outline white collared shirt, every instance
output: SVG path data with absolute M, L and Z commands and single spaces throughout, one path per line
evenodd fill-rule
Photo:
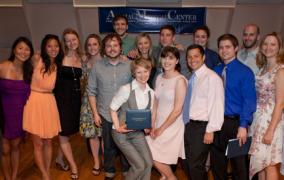
M 224 90 L 223 83 L 221 79 L 215 72 L 211 70 L 204 64 L 194 72 L 196 76 L 194 82 L 191 99 L 190 106 L 190 119 L 194 120 L 205 121 L 209 121 L 206 128 L 206 132 L 213 132 L 218 131 L 221 129 L 224 119 Z
M 136 91 L 135 92 L 135 96 L 138 109 L 144 109 L 147 107 L 149 99 L 148 94 L 149 90 L 150 92 L 152 101 L 151 104 L 151 108 L 152 110 L 154 99 L 154 91 L 150 88 L 148 84 L 146 84 L 146 89 L 144 90 L 141 89 L 138 84 L 136 80 L 135 79 L 131 82 L 132 86 L 132 90 Z M 110 107 L 112 110 L 117 111 L 121 106 L 121 105 L 127 101 L 130 95 L 130 83 L 122 86 L 121 86 L 113 98 L 111 102 Z
M 248 50 L 244 48 L 238 51 L 237 56 L 237 57 L 240 61 L 241 62 L 251 68 L 251 69 L 254 73 L 256 75 L 259 71 L 259 69 L 256 63 L 256 57 L 259 50 L 259 47 L 257 47 L 257 48 L 251 51 L 248 51 Z

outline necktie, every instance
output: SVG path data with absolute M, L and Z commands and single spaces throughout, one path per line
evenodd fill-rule
M 189 84 L 187 89 L 187 93 L 185 99 L 185 100 L 183 108 L 183 120 L 185 124 L 188 122 L 189 122 L 190 108 L 190 104 L 192 93 L 194 82 L 196 75 L 197 74 L 193 73 L 189 81 Z
M 225 88 L 226 86 L 226 76 L 227 70 L 227 66 L 224 66 L 223 70 L 222 71 L 222 78 L 224 86 Z

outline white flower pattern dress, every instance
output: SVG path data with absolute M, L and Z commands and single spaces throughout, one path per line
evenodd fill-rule
M 283 64 L 282 66 L 278 66 L 271 71 L 264 74 L 259 73 L 256 77 L 257 102 L 257 109 L 254 115 L 254 119 L 252 125 L 251 125 L 249 134 L 252 136 L 252 142 L 249 153 L 251 155 L 250 160 L 250 170 L 249 174 L 250 180 L 258 172 L 262 170 L 270 165 L 274 165 L 278 163 L 282 162 L 282 154 L 283 132 L 283 127 L 284 123 L 283 114 L 279 123 L 274 133 L 274 136 L 271 145 L 262 144 L 262 140 L 271 120 L 272 115 L 275 104 L 275 76 L 277 72 L 280 68 L 284 68 Z

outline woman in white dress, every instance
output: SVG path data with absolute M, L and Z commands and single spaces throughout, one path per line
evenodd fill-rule
M 184 100 L 186 94 L 187 82 L 186 78 L 179 72 L 180 67 L 179 62 L 180 56 L 179 52 L 177 48 L 168 46 L 164 48 L 161 54 L 161 62 L 163 69 L 163 73 L 158 76 L 156 81 L 155 90 L 155 97 L 152 121 L 152 128 L 150 137 L 147 137 L 147 141 L 153 156 L 154 165 L 161 174 L 161 179 L 176 180 L 176 178 L 170 167 L 171 164 L 176 164 L 179 157 L 185 158 L 184 145 L 184 125 L 181 114 Z
M 261 42 L 260 47 L 260 51 L 257 57 L 257 63 L 261 69 L 259 73 L 256 77 L 257 103 L 257 110 L 254 116 L 254 119 L 250 129 L 250 132 L 252 136 L 252 143 L 249 154 L 251 154 L 250 163 L 250 180 L 258 172 L 258 180 L 279 180 L 279 174 L 277 164 L 282 163 L 282 148 L 284 128 L 284 118 L 283 114 L 284 102 L 284 54 L 282 49 L 281 51 L 281 41 L 276 33 L 272 33 L 265 36 Z

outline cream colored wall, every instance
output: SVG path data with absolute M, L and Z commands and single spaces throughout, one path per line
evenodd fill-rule
M 53 33 L 60 36 L 63 30 L 67 27 L 75 28 L 79 33 L 83 41 L 89 33 L 99 33 L 98 20 L 98 8 L 74 8 L 71 3 L 42 4 L 38 3 L 35 4 L 25 4 L 23 8 L 0 8 L 0 22 L 1 26 L 0 31 L 0 59 L 7 58 L 11 44 L 17 36 L 24 35 L 30 37 L 36 49 L 40 47 L 40 42 L 43 36 L 48 33 Z M 209 46 L 216 50 L 217 45 L 216 40 L 221 34 L 229 32 L 236 35 L 241 41 L 242 27 L 247 23 L 254 22 L 260 26 L 262 35 L 272 31 L 276 31 L 281 33 L 284 37 L 284 4 L 279 4 L 269 5 L 238 5 L 234 8 L 207 8 L 207 24 L 211 30 L 211 34 Z M 192 43 L 192 36 L 187 34 L 176 36 L 177 41 L 185 46 L 187 46 Z M 158 42 L 158 34 L 151 34 L 154 43 Z M 137 34 L 130 34 L 131 36 L 135 36 Z

